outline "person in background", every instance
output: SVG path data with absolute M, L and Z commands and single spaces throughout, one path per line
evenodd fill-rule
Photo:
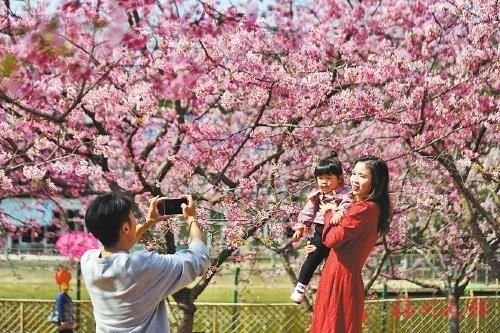
M 71 280 L 71 274 L 67 271 L 65 267 L 61 266 L 57 270 L 55 277 L 56 282 L 59 284 L 60 291 L 56 297 L 56 308 L 58 315 L 58 332 L 63 333 L 73 333 L 73 329 L 75 328 L 75 323 L 73 317 L 73 303 L 71 298 L 68 293 L 70 280 Z

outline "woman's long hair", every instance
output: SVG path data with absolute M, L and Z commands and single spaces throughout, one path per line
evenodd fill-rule
M 387 164 L 384 160 L 374 156 L 369 155 L 359 158 L 356 163 L 360 162 L 365 163 L 372 173 L 372 190 L 367 200 L 373 201 L 378 204 L 380 211 L 378 226 L 378 231 L 380 235 L 386 234 L 389 230 L 392 214 L 389 193 L 389 176 Z

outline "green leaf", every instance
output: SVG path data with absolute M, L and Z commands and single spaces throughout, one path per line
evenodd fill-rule
M 392 98 L 388 98 L 390 99 L 385 100 L 383 105 L 385 105 L 383 106 L 387 109 L 391 107 L 393 103 L 393 99 Z
M 9 77 L 16 68 L 16 59 L 15 55 L 11 54 L 8 54 L 2 61 L 0 64 L 0 76 L 5 77 Z
M 169 108 L 173 108 L 174 104 L 172 100 L 161 100 L 159 106 L 162 107 Z
M 491 40 L 494 46 L 497 46 L 499 43 L 496 37 L 493 35 L 491 38 Z
M 493 87 L 486 87 L 481 90 L 481 95 L 492 96 L 494 96 L 495 97 L 500 95 L 500 90 L 492 88 Z

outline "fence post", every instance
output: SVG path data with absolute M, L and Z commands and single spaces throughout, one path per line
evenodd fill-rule
M 238 283 L 240 271 L 240 267 L 238 266 L 235 271 L 234 285 L 233 294 L 233 303 L 237 303 L 238 301 Z
M 215 306 L 211 307 L 213 308 L 213 322 L 212 320 L 213 324 L 213 328 L 212 332 L 214 333 L 218 333 L 217 330 L 217 307 Z
M 235 329 L 237 325 L 238 317 L 238 310 L 236 306 L 236 304 L 238 301 L 238 283 L 240 271 L 240 267 L 238 266 L 235 271 L 234 283 L 233 296 L 232 322 L 231 327 L 232 327 L 231 332 L 235 332 Z
M 381 332 L 384 333 L 386 332 L 387 311 L 387 305 L 386 298 L 387 300 L 388 287 L 386 282 L 384 282 L 383 286 L 382 299 L 384 300 L 382 306 L 382 316 L 381 314 L 382 319 L 382 323 Z
M 396 311 L 393 311 L 392 317 L 392 333 L 397 333 L 396 329 L 397 321 L 399 321 L 400 318 L 399 313 L 399 296 L 396 298 L 393 303 L 391 299 L 391 301 L 393 308 L 397 306 L 398 308 L 397 313 L 398 315 L 396 316 L 394 312 Z
M 20 333 L 24 333 L 24 303 L 22 302 L 20 302 Z
M 480 303 L 480 299 L 477 299 L 478 302 L 475 304 L 477 304 L 476 319 L 477 328 L 477 332 L 480 332 L 480 308 L 481 304 Z M 469 300 L 472 302 L 473 299 Z

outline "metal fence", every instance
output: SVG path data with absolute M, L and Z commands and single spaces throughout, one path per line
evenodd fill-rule
M 391 300 L 369 301 L 366 302 L 364 318 L 364 332 L 376 333 L 415 332 L 420 332 L 439 333 L 448 331 L 448 309 L 447 300 L 443 298 L 423 298 L 419 299 L 405 298 Z M 460 312 L 459 316 L 460 332 L 465 333 L 491 333 L 500 332 L 500 297 L 479 297 L 467 298 L 461 298 L 459 308 Z
M 197 303 L 193 332 L 202 333 L 261 333 L 306 333 L 312 316 L 305 307 L 289 304 L 239 304 Z M 388 333 L 405 332 L 434 333 L 447 332 L 447 323 L 448 311 L 446 298 L 432 298 L 420 299 L 403 298 L 387 300 L 370 300 L 365 303 L 364 324 L 363 333 Z M 56 326 L 47 322 L 46 318 L 54 303 L 49 300 L 0 300 L 0 333 L 56 333 Z M 484 297 L 462 298 L 460 302 L 460 332 L 465 333 L 500 333 L 500 297 L 495 297 Z M 92 307 L 89 301 L 75 302 L 75 316 L 79 318 L 79 333 L 94 332 L 95 325 L 92 314 Z M 173 330 L 178 325 L 179 319 L 178 307 L 170 305 L 170 320 Z
M 50 311 L 55 305 L 54 301 L 50 300 L 28 300 L 6 299 L 0 299 L 0 333 L 50 333 L 57 332 L 57 328 L 55 324 L 47 322 L 47 317 Z M 95 331 L 95 323 L 93 317 L 91 301 L 74 301 L 74 313 L 76 318 L 78 318 L 79 328 L 77 332 L 88 333 Z

